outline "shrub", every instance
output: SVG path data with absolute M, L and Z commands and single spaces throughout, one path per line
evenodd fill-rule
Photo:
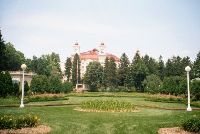
M 44 75 L 35 75 L 37 76 L 33 76 L 33 78 L 31 82 L 31 86 L 30 87 L 32 92 L 36 92 L 40 93 L 49 92 L 48 84 L 48 80 L 46 76 Z
M 62 91 L 65 93 L 67 93 L 73 90 L 73 84 L 71 82 L 67 82 L 67 81 L 63 83 L 62 84 Z
M 0 90 L 1 88 L 0 92 L 0 96 L 5 97 L 8 95 L 14 94 L 13 93 L 13 87 L 12 80 L 11 76 L 8 71 L 4 72 L 0 72 Z
M 39 120 L 41 120 L 37 117 L 39 116 L 28 114 L 27 115 L 23 116 L 25 115 L 18 116 L 8 115 L 1 115 L 0 118 L 0 129 L 14 129 L 12 128 L 16 129 L 25 127 L 35 127 L 39 124 Z
M 183 129 L 187 131 L 199 133 L 200 131 L 200 117 L 194 117 L 192 118 L 187 120 L 182 123 L 182 125 Z
M 30 90 L 30 88 L 27 81 L 24 81 L 24 91 L 25 95 L 27 95 L 29 90 Z
M 60 75 L 56 74 L 52 75 L 49 77 L 49 88 L 51 93 L 58 93 L 62 92 L 62 84 L 61 80 Z
M 192 97 L 196 100 L 200 100 L 200 80 L 193 80 L 191 83 L 191 91 Z
M 177 76 L 171 76 L 169 77 L 165 77 L 163 81 L 163 84 L 162 93 L 169 94 L 178 95 L 185 94 L 186 92 L 187 86 L 187 82 L 185 77 Z
M 92 101 L 86 101 L 81 104 L 81 108 L 86 109 L 96 110 L 105 111 L 114 111 L 119 112 L 123 111 L 126 112 L 130 112 L 134 110 L 135 110 L 135 109 L 134 105 L 129 102 L 123 102 L 116 100 L 94 100 Z
M 13 94 L 14 96 L 18 96 L 19 94 L 19 84 L 17 83 L 13 83 Z
M 155 94 L 156 93 L 160 93 L 161 91 L 162 86 L 162 82 L 159 77 L 159 76 L 153 74 L 148 76 L 147 77 L 143 82 L 144 87 L 144 91 L 147 92 Z
M 28 101 L 33 102 L 47 101 L 51 101 L 64 100 L 68 100 L 68 98 L 63 95 L 65 94 L 43 94 L 39 95 L 29 96 Z

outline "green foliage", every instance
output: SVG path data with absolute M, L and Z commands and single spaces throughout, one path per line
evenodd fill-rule
M 0 72 L 6 70 L 6 64 L 7 66 L 6 59 L 6 53 L 5 52 L 6 48 L 5 43 L 2 37 L 1 30 L 0 31 Z
M 146 54 L 143 58 L 142 58 L 145 64 L 148 69 L 148 73 L 150 74 L 154 74 L 157 75 L 158 73 L 159 64 L 158 63 L 154 58 L 150 57 Z
M 163 59 L 162 61 L 162 56 L 159 57 L 158 70 L 158 76 L 159 76 L 161 80 L 163 80 L 165 75 L 165 67 Z
M 28 68 L 34 72 L 35 72 L 40 75 L 44 75 L 49 76 L 56 73 L 61 74 L 60 64 L 58 63 L 60 63 L 60 59 L 59 54 L 57 54 L 53 52 L 51 54 L 43 55 L 42 56 L 38 58 L 35 56 L 33 56 L 33 60 L 28 64 Z
M 130 112 L 134 110 L 135 110 L 135 109 L 134 105 L 129 102 L 125 102 L 116 100 L 91 100 L 93 101 L 88 101 L 82 102 L 81 107 L 83 109 L 99 110 L 102 111 L 108 111 L 123 112 L 121 111 L 126 112 Z
M 25 95 L 27 95 L 29 90 L 30 90 L 30 88 L 27 81 L 24 81 L 24 91 Z
M 32 79 L 30 88 L 32 92 L 36 92 L 40 93 L 49 92 L 49 87 L 48 80 L 47 76 L 43 75 L 37 75 L 32 77 L 34 78 Z
M 73 57 L 72 70 L 72 82 L 74 86 L 77 84 L 77 79 L 78 77 L 78 82 L 79 84 L 81 80 L 80 75 L 80 58 L 78 54 L 75 54 L 74 59 Z
M 13 94 L 14 96 L 18 96 L 19 94 L 19 90 L 20 92 L 19 88 L 19 86 L 20 88 L 19 83 L 15 83 L 17 82 L 13 83 Z
M 195 78 L 199 77 L 200 79 L 200 51 L 199 51 L 195 60 L 194 63 L 193 69 L 194 71 L 193 70 Z
M 191 85 L 191 93 L 192 97 L 196 100 L 200 100 L 200 80 L 192 80 Z
M 13 87 L 12 80 L 11 76 L 8 71 L 4 72 L 0 72 L 0 96 L 5 97 L 8 95 L 12 95 L 13 93 Z
M 19 51 L 18 51 L 14 48 L 13 44 L 9 43 L 6 43 L 6 49 L 5 51 L 7 59 L 6 61 L 7 63 L 6 69 L 11 71 L 15 71 L 20 70 L 21 66 L 21 64 L 25 62 L 25 58 L 23 53 Z
M 148 69 L 143 60 L 140 56 L 139 51 L 137 51 L 133 59 L 132 63 L 130 67 L 130 78 L 128 78 L 135 81 L 133 82 L 132 82 L 137 90 L 142 92 L 144 91 L 144 87 L 143 87 L 142 83 L 146 77 L 148 73 Z
M 72 68 L 72 65 L 71 58 L 68 57 L 65 64 L 65 74 L 67 78 L 68 83 L 70 80 Z
M 87 69 L 84 77 L 84 83 L 88 85 L 91 91 L 97 91 L 98 88 L 100 88 L 102 82 L 103 76 L 103 68 L 99 62 L 90 62 L 88 66 L 87 65 Z
M 71 82 L 65 81 L 66 82 L 62 83 L 62 92 L 67 93 L 73 90 L 73 84 Z
M 119 86 L 127 86 L 128 85 L 127 81 L 128 83 L 127 78 L 129 77 L 127 77 L 129 74 L 128 75 L 129 71 L 129 65 L 130 63 L 128 58 L 126 54 L 124 53 L 123 53 L 120 59 L 120 63 L 118 71 L 118 80 Z
M 187 120 L 182 123 L 182 126 L 184 130 L 197 133 L 200 133 L 200 117 L 194 117 L 192 118 Z
M 13 115 L 0 115 L 0 129 L 17 129 L 27 127 L 35 127 L 39 124 L 39 120 L 41 120 L 37 117 L 39 116 L 28 114 L 26 115 L 15 116 Z
M 34 102 L 49 101 L 54 101 L 63 100 L 67 100 L 69 99 L 62 94 L 41 94 L 43 95 L 39 95 L 29 96 L 28 99 L 29 102 Z
M 58 75 L 51 75 L 49 78 L 49 91 L 52 93 L 60 93 L 62 89 L 62 82 L 60 76 L 61 75 L 56 74 Z
M 169 77 L 165 77 L 163 81 L 163 84 L 162 93 L 169 94 L 178 95 L 187 93 L 186 92 L 187 86 L 187 82 L 185 77 L 177 76 L 171 76 Z
M 161 91 L 162 86 L 162 82 L 158 76 L 153 74 L 152 74 L 148 76 L 147 77 L 143 82 L 144 88 L 145 93 L 146 92 L 152 93 L 156 94 L 154 93 L 160 93 Z
M 188 57 L 181 58 L 180 56 L 175 57 L 174 55 L 172 58 L 167 60 L 166 64 L 165 73 L 166 76 L 181 76 L 185 74 L 185 67 L 188 66 L 192 66 L 191 63 L 190 58 Z

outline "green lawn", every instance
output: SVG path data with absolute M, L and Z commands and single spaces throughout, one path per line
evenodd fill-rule
M 149 134 L 153 133 L 153 134 L 157 133 L 158 129 L 162 127 L 170 127 L 179 126 L 182 121 L 193 116 L 200 116 L 200 111 L 187 112 L 184 110 L 161 110 L 153 108 L 142 107 L 138 107 L 139 112 L 127 113 L 111 113 L 107 112 L 105 113 L 85 112 L 81 112 L 74 110 L 79 105 L 67 105 L 65 106 L 60 106 L 46 107 L 48 106 L 40 107 L 25 107 L 24 109 L 7 107 L 0 107 L 0 114 L 14 114 L 31 113 L 39 115 L 41 119 L 41 123 L 44 124 L 49 125 L 52 129 L 51 133 L 54 134 L 68 133 L 71 134 Z M 165 103 L 159 102 L 145 101 L 145 98 L 136 96 L 112 97 L 100 97 L 96 96 L 92 97 L 86 97 L 68 96 L 69 100 L 52 101 L 44 102 L 32 102 L 28 104 L 50 104 L 54 103 L 59 104 L 59 103 L 70 104 L 80 104 L 82 101 L 96 99 L 116 99 L 130 102 L 134 104 L 140 105 L 153 106 L 157 106 L 167 108 L 186 108 L 186 104 L 172 103 Z

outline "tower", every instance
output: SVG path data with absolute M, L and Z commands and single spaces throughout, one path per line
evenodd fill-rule
M 74 56 L 77 52 L 78 56 L 80 53 L 80 45 L 77 43 L 76 42 L 73 46 L 74 50 Z
M 105 50 L 106 46 L 105 47 L 104 43 L 101 43 L 99 46 L 99 52 L 98 59 L 101 65 L 104 66 L 104 63 L 106 58 L 106 54 Z

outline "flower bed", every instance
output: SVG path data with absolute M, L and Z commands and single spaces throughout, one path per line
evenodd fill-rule
M 94 111 L 104 111 L 119 112 L 131 112 L 135 110 L 136 110 L 136 109 L 133 104 L 132 104 L 129 102 L 124 102 L 116 100 L 95 100 L 91 101 L 86 101 L 81 104 L 81 108 L 89 111 L 93 110 Z

